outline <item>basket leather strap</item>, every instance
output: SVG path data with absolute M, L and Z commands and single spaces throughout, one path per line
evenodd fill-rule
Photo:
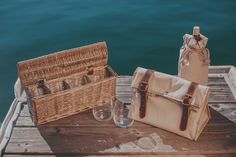
M 180 130 L 182 131 L 186 130 L 189 116 L 191 109 L 190 111 L 191 104 L 191 100 L 195 90 L 198 84 L 194 82 L 191 82 L 191 83 L 185 96 L 184 97 L 182 105 L 183 109 L 182 108 L 182 113 L 180 125 Z
M 146 113 L 146 109 L 147 97 L 148 83 L 150 78 L 154 72 L 154 70 L 152 70 L 148 69 L 145 73 L 139 85 L 139 89 L 141 98 L 140 108 L 139 110 L 140 110 L 139 114 L 140 118 L 144 118 Z

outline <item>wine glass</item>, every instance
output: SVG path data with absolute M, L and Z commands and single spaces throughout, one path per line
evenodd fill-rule
M 98 121 L 102 122 L 103 121 L 108 121 L 112 119 L 113 115 L 113 110 L 114 102 L 115 100 L 113 96 L 104 96 L 106 97 L 102 97 L 98 102 L 97 106 L 94 107 L 92 111 L 93 113 L 94 118 Z
M 120 101 L 117 100 L 115 104 L 114 110 L 114 114 L 113 119 L 114 122 L 118 127 L 125 128 L 132 126 L 132 125 L 134 121 L 134 120 L 128 117 L 130 105 L 130 103 L 124 103 Z

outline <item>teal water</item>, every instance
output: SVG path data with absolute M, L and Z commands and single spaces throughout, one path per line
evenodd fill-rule
M 235 49 L 236 39 L 236 0 L 210 0 L 206 1 L 202 0 L 194 1 L 184 0 L 178 1 L 164 0 L 128 0 L 124 1 L 106 0 L 93 1 L 89 0 L 84 1 L 80 0 L 49 1 L 31 0 L 1 0 L 0 3 L 0 106 L 0 122 L 5 116 L 14 97 L 13 90 L 13 86 L 17 77 L 16 62 L 61 50 L 80 46 L 93 43 L 99 41 L 106 41 L 109 48 L 109 64 L 120 74 L 132 74 L 137 66 L 149 67 L 164 72 L 172 74 L 177 74 L 177 64 L 179 49 L 182 43 L 182 36 L 186 33 L 191 33 L 194 25 L 201 25 L 201 30 L 209 39 L 208 47 L 211 53 L 212 64 L 236 65 L 236 53 Z

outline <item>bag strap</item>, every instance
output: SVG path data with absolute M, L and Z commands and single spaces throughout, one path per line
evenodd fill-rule
M 185 96 L 184 97 L 182 104 L 183 107 L 181 120 L 180 125 L 180 130 L 182 131 L 186 130 L 187 127 L 188 119 L 190 113 L 191 103 L 192 97 L 196 88 L 198 84 L 194 82 L 191 82 L 191 83 Z
M 146 113 L 146 107 L 147 97 L 147 93 L 146 93 L 148 89 L 148 83 L 150 78 L 154 72 L 154 70 L 152 70 L 148 69 L 145 73 L 139 85 L 139 89 L 141 98 L 140 110 L 139 108 L 140 112 L 139 114 L 140 118 L 144 118 Z

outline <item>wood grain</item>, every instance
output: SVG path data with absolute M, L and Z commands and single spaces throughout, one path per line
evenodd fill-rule
M 143 155 L 137 155 L 139 154 L 131 155 L 132 154 L 126 155 L 106 155 L 104 154 L 101 156 L 106 157 L 215 157 L 215 155 L 186 155 L 180 154 L 182 155 L 178 154 L 180 155 L 173 154 L 169 155 L 165 154 L 164 156 L 164 154 L 160 155 L 147 155 L 149 154 Z M 5 155 L 2 157 L 69 157 L 67 156 L 72 157 L 80 157 L 85 155 L 77 155 L 65 154 L 63 155 Z M 224 154 L 224 157 L 234 157 L 233 154 Z M 89 157 L 97 157 L 97 155 L 88 155 L 90 156 L 86 156 Z

